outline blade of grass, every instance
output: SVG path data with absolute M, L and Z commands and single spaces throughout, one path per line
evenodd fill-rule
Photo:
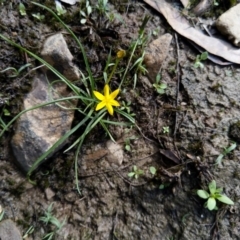
M 71 35 L 77 43 L 81 50 L 86 67 L 90 80 L 91 90 L 95 89 L 95 81 L 94 81 L 92 73 L 88 62 L 85 50 L 83 46 L 77 37 L 71 30 L 52 10 L 45 6 L 41 4 L 34 2 L 32 2 L 33 4 L 38 6 L 50 12 L 62 25 Z
M 52 101 L 37 105 L 33 107 L 22 111 L 18 114 L 10 121 L 8 122 L 0 133 L 0 139 L 4 133 L 17 119 L 18 118 L 22 115 L 27 112 L 35 109 L 59 102 L 61 102 L 67 100 L 80 99 L 84 98 L 86 99 L 85 97 L 77 96 L 73 96 L 64 98 L 58 99 L 56 99 Z M 91 98 L 88 99 L 91 100 Z

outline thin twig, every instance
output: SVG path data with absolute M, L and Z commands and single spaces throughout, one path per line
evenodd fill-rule
M 177 34 L 175 32 L 175 38 L 177 49 L 177 63 L 176 67 L 177 81 L 176 97 L 176 102 L 175 107 L 177 108 L 179 104 L 179 89 L 180 83 L 179 68 L 179 46 Z M 178 114 L 178 113 L 176 110 L 175 120 L 174 135 L 173 133 L 174 137 L 174 141 L 176 137 L 177 128 Z
M 175 38 L 177 49 L 177 64 L 176 69 L 177 67 L 176 71 L 177 75 L 177 81 L 176 98 L 176 105 L 175 103 L 176 110 L 179 104 L 179 92 L 180 82 L 179 65 L 179 46 L 177 34 L 175 32 Z M 178 111 L 176 111 L 175 119 L 175 123 L 173 137 L 173 142 L 176 152 L 177 150 L 178 156 L 181 160 L 183 163 L 182 157 L 181 159 L 181 155 L 178 149 L 178 148 L 175 143 L 176 139 L 176 134 L 178 127 Z

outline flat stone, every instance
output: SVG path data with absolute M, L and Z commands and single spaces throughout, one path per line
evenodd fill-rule
M 73 57 L 70 51 L 69 50 L 65 40 L 62 34 L 56 34 L 46 39 L 42 50 L 41 53 L 42 58 L 50 64 L 57 70 L 62 74 L 69 80 L 78 80 L 80 77 L 80 73 L 77 67 L 72 63 Z M 53 74 L 46 67 L 45 70 L 46 71 L 51 75 Z
M 18 165 L 22 168 L 24 172 L 27 172 L 38 158 L 48 150 L 65 134 L 70 130 L 74 116 L 74 110 L 67 110 L 76 106 L 77 101 L 68 102 L 58 102 L 58 104 L 50 104 L 43 107 L 28 111 L 20 116 L 16 124 L 15 133 L 11 142 L 12 149 Z M 71 95 L 65 84 L 59 82 L 54 84 L 51 89 L 49 83 L 49 79 L 43 72 L 42 74 L 38 73 L 33 80 L 32 89 L 26 96 L 23 103 L 23 109 L 28 109 L 40 104 L 46 103 L 54 99 L 57 99 Z M 56 42 L 53 40 L 48 43 L 57 45 L 51 45 L 51 51 L 45 50 L 41 51 L 44 53 L 49 52 L 49 54 L 45 54 L 45 60 L 54 66 L 58 66 L 59 63 L 65 64 L 65 66 L 71 66 L 71 62 L 72 58 L 68 53 L 70 51 L 65 49 L 66 45 L 65 41 L 58 33 L 57 36 L 60 40 Z M 67 77 L 72 80 L 77 77 L 72 68 L 73 73 L 63 70 L 63 74 Z M 65 142 L 64 142 L 56 148 L 54 150 L 45 160 L 52 156 L 54 153 L 64 146 Z M 50 51 L 54 55 L 50 58 Z M 65 54 L 58 58 L 64 51 Z M 45 44 L 46 48 L 50 47 Z M 63 59 L 65 55 L 67 59 Z M 62 48 L 61 43 L 64 45 Z
M 240 4 L 237 4 L 237 5 L 231 8 L 220 16 L 217 20 L 216 22 L 216 26 L 217 28 L 222 34 L 227 36 L 229 40 L 231 40 L 233 43 L 235 45 L 239 47 L 240 47 Z
M 14 222 L 12 220 L 8 219 L 1 222 L 0 223 L 0 239 L 3 240 L 22 240 L 22 237 L 19 230 L 16 226 Z
M 71 129 L 72 121 L 74 117 L 74 111 L 64 109 L 55 104 L 50 104 L 27 112 L 22 115 L 17 122 L 15 134 L 12 139 L 11 143 L 14 155 L 18 163 L 26 173 L 31 167 L 36 159 L 46 152 L 50 148 L 67 132 Z M 35 106 L 49 101 L 52 97 L 49 91 L 49 85 L 45 76 L 42 74 L 35 77 L 33 81 L 33 90 L 25 97 L 23 105 L 25 110 Z M 55 150 L 49 157 L 62 147 L 66 143 L 64 143 L 57 148 Z M 61 97 L 56 92 L 52 93 L 55 97 Z M 61 106 L 69 107 L 65 101 Z M 63 93 L 65 91 L 59 91 Z
M 164 61 L 168 54 L 170 45 L 172 40 L 172 35 L 167 33 L 161 36 L 157 39 L 151 42 L 148 48 L 146 48 L 146 53 L 144 57 L 144 63 L 146 64 L 148 72 L 148 76 L 151 82 L 155 82 L 156 78 L 157 75 Z
M 46 188 L 45 191 L 45 195 L 47 199 L 48 200 L 52 199 L 55 195 L 55 194 L 50 188 Z
M 107 160 L 112 163 L 119 165 L 121 165 L 123 161 L 124 156 L 123 155 L 123 149 L 121 145 L 112 141 L 109 140 L 106 144 L 108 151 Z

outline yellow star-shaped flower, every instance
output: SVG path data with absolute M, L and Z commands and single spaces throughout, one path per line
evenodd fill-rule
M 110 115 L 113 115 L 114 109 L 113 111 L 113 106 L 117 107 L 120 106 L 119 102 L 115 100 L 120 91 L 120 89 L 115 90 L 114 92 L 110 93 L 110 89 L 108 84 L 107 83 L 104 87 L 104 95 L 97 91 L 93 91 L 94 94 L 97 99 L 101 101 L 102 102 L 98 103 L 95 110 L 97 111 L 105 107 L 106 107 Z

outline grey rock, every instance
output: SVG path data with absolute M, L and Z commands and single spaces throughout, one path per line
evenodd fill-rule
M 123 150 L 121 145 L 112 141 L 109 141 L 106 143 L 108 151 L 109 152 L 107 156 L 107 160 L 112 163 L 119 165 L 121 165 L 123 161 L 124 156 L 123 155 Z
M 22 236 L 21 236 L 20 232 L 13 221 L 9 219 L 0 222 L 0 239 L 3 240 L 22 240 Z
M 148 76 L 151 81 L 154 82 L 155 82 L 156 78 L 157 75 L 161 67 L 161 66 L 168 54 L 169 49 L 171 41 L 172 41 L 172 35 L 167 33 L 161 36 L 157 39 L 151 42 L 149 46 L 146 50 L 146 53 L 144 57 L 144 63 L 146 64 L 148 72 Z
M 12 139 L 11 144 L 17 163 L 22 168 L 24 172 L 27 172 L 38 158 L 53 146 L 61 137 L 71 129 L 72 121 L 74 117 L 74 110 L 67 110 L 76 106 L 77 101 L 68 102 L 64 101 L 57 104 L 50 104 L 43 107 L 28 111 L 21 115 L 17 121 L 15 133 Z M 26 96 L 23 103 L 23 109 L 25 110 L 40 104 L 47 103 L 53 99 L 57 99 L 71 95 L 64 83 L 55 83 L 50 89 L 48 80 L 50 79 L 43 73 L 38 75 L 33 79 L 32 90 Z M 51 51 L 49 50 L 49 46 L 45 44 L 42 52 L 49 63 L 54 66 L 61 66 L 58 64 L 64 64 L 64 66 L 72 66 L 71 63 L 72 58 L 69 54 L 69 50 L 66 49 L 66 44 L 63 38 L 57 34 L 58 41 L 53 40 L 53 36 L 50 37 L 51 41 L 45 41 L 51 44 Z M 63 70 L 63 74 L 67 77 L 72 80 L 78 77 L 72 68 L 72 72 Z M 49 155 L 45 160 L 46 160 L 63 146 L 66 143 L 64 142 Z M 61 56 L 62 52 L 65 54 Z M 50 55 L 52 52 L 52 58 Z
M 216 22 L 216 26 L 220 32 L 228 37 L 228 39 L 232 41 L 234 45 L 240 47 L 240 13 L 239 15 L 240 9 L 240 4 L 237 4 L 237 5 L 231 8 L 226 12 L 221 15 Z
M 62 74 L 69 80 L 77 80 L 80 78 L 80 74 L 78 68 L 72 63 L 73 57 L 68 48 L 65 39 L 64 39 L 62 34 L 57 34 L 48 38 L 45 42 L 42 50 L 41 53 L 42 58 L 50 64 Z M 51 74 L 47 68 L 44 70 L 46 71 L 50 74 Z
M 48 200 L 52 199 L 55 195 L 55 194 L 50 188 L 46 188 L 45 191 L 45 195 L 47 199 Z

